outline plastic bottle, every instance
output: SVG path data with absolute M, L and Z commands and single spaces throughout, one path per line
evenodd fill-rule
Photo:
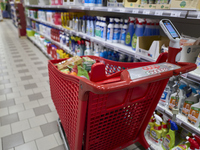
M 106 18 L 103 18 L 102 21 L 103 21 L 102 24 L 101 37 L 104 41 L 106 41 L 107 29 Z
M 108 42 L 112 42 L 113 40 L 113 35 L 114 25 L 113 18 L 110 18 L 110 21 L 108 26 L 107 35 L 107 40 Z
M 100 21 L 99 23 L 99 17 L 97 15 L 97 18 L 95 30 L 95 37 L 98 37 L 99 29 L 99 25 Z
M 87 20 L 87 24 L 86 31 L 87 35 L 90 35 L 90 17 L 88 15 Z
M 82 17 L 81 16 L 78 20 L 78 32 L 81 32 L 82 30 L 82 23 L 81 25 L 82 21 Z
M 113 41 L 115 43 L 119 43 L 120 30 L 119 23 L 119 19 L 115 18 L 114 20 L 115 20 L 114 30 Z
M 167 116 L 163 115 L 162 129 L 162 138 L 164 141 L 164 138 L 168 132 L 167 123 L 168 119 Z
M 170 119 L 171 129 L 170 127 L 169 131 L 164 138 L 163 142 L 162 147 L 164 150 L 168 150 L 174 147 L 175 143 L 175 131 L 179 129 L 178 128 L 176 124 L 176 123 L 171 120 Z
M 85 33 L 86 33 L 86 25 L 85 16 L 83 16 L 82 21 L 82 32 Z
M 145 28 L 144 35 L 142 36 L 151 36 L 153 31 L 152 32 L 151 21 L 150 19 L 146 19 L 146 23 L 147 21 Z
M 95 46 L 95 50 L 94 55 L 95 56 L 99 57 L 100 55 L 99 47 L 98 44 L 93 45 Z
M 103 0 L 97 0 L 96 5 L 97 6 L 101 7 L 102 5 L 103 7 Z
M 84 6 L 89 6 L 89 0 L 84 0 Z
M 95 0 L 88 0 L 89 2 L 88 6 L 92 6 L 91 7 L 95 6 Z
M 104 48 L 103 55 L 105 59 L 108 59 L 108 52 L 106 48 Z
M 76 49 L 77 52 L 78 57 L 79 56 L 83 56 L 83 52 L 81 48 L 81 41 L 77 41 L 78 46 L 77 47 L 77 51 Z
M 155 35 L 160 35 L 160 27 L 158 22 L 157 21 L 155 28 Z
M 192 84 L 189 85 L 192 91 L 193 92 L 189 95 L 187 96 L 186 94 L 187 97 L 184 102 L 183 105 L 182 110 L 182 114 L 186 116 L 187 117 L 189 113 L 191 106 L 192 105 L 196 103 L 198 103 L 198 96 L 197 91 L 200 91 L 199 87 L 194 85 L 190 85 Z
M 162 118 L 156 114 L 154 114 L 156 122 L 155 121 L 154 127 L 151 127 L 150 132 L 150 139 L 152 139 L 152 141 L 156 144 L 161 144 L 162 132 L 162 125 L 161 127 Z
M 101 38 L 102 29 L 103 17 L 100 17 L 99 30 L 98 37 Z
M 123 23 L 123 19 L 120 19 L 120 26 L 119 24 L 120 30 L 119 28 L 120 31 L 119 42 L 119 44 L 122 36 Z
M 128 25 L 128 21 L 126 18 L 124 21 L 124 24 L 122 28 L 121 37 L 120 42 L 121 44 L 125 44 L 126 35 L 128 27 L 127 23 Z
M 200 147 L 200 137 L 198 136 L 194 133 L 192 135 L 195 139 L 196 141 L 199 145 Z
M 91 17 L 90 20 L 90 36 L 93 36 L 94 38 L 94 24 L 93 19 L 95 18 Z
M 74 18 L 74 30 L 77 31 L 78 31 L 78 18 L 77 16 L 75 20 Z
M 86 43 L 86 50 L 84 51 L 84 55 L 91 55 L 90 43 L 88 41 L 84 42 Z
M 149 136 L 150 136 L 150 129 L 154 127 L 155 121 L 155 119 L 153 115 L 152 116 L 147 126 L 146 134 Z
M 200 148 L 198 143 L 194 140 L 188 136 L 186 138 L 190 143 L 190 148 L 189 146 L 188 150 L 199 150 L 199 148 Z
M 178 145 L 171 149 L 172 150 L 188 150 L 189 146 L 190 148 L 190 144 L 187 140 L 185 143 L 182 143 Z
M 126 36 L 125 45 L 130 46 L 131 46 L 132 38 L 133 35 L 135 31 L 134 26 L 134 24 L 135 18 L 131 17 L 129 17 L 130 23 L 128 27 L 128 28 Z
M 125 62 L 125 55 L 121 53 L 119 55 L 119 61 L 121 62 Z
M 144 33 L 143 28 L 143 24 L 144 20 L 139 18 L 137 18 L 136 21 L 136 29 L 134 34 L 132 38 L 132 44 L 131 42 L 132 48 L 135 52 L 136 51 L 137 39 L 139 37 L 143 36 L 143 31 Z
M 74 31 L 75 27 L 75 17 L 73 17 L 72 22 L 72 28 Z
M 169 86 L 167 85 L 159 101 L 159 105 L 160 104 L 164 106 L 168 105 L 169 103 L 169 99 L 171 94 L 171 90 Z

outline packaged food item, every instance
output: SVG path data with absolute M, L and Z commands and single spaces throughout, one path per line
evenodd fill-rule
M 89 76 L 87 71 L 81 66 L 76 67 L 78 68 L 78 72 L 77 76 L 84 77 L 88 79 L 89 81 Z
M 70 72 L 70 70 L 68 69 L 64 69 L 60 71 L 64 73 L 66 74 L 69 74 Z
M 83 66 L 85 70 L 90 71 L 93 64 L 96 63 L 95 60 L 92 59 L 88 57 L 83 57 Z
M 57 64 L 58 69 L 60 70 L 68 68 L 68 66 L 81 65 L 82 64 L 82 60 L 81 57 L 77 56 L 73 56 L 75 57 L 72 57 L 64 61 Z

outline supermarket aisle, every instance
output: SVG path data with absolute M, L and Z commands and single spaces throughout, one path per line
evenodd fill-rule
M 48 80 L 47 58 L 28 40 L 25 38 L 18 38 L 16 29 L 10 20 L 5 20 L 0 23 L 0 138 L 0 150 L 46 150 L 50 149 L 55 150 L 64 150 L 63 143 L 59 135 L 56 121 L 58 116 L 50 96 L 50 92 Z M 144 149 L 139 146 L 138 148 L 135 144 L 124 150 L 137 150 Z

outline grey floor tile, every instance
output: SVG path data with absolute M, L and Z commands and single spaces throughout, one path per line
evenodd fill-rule
M 8 72 L 2 72 L 1 74 L 0 72 L 0 76 L 4 76 L 8 75 Z
M 0 66 L 0 69 L 7 69 L 7 67 L 5 66 Z
M 32 57 L 34 58 L 31 58 L 31 60 L 38 60 L 40 58 L 36 57 Z
M 11 100 L 1 101 L 0 102 L 0 108 L 8 107 L 11 106 L 15 105 L 15 103 L 14 99 L 9 99 Z
M 15 134 L 13 134 L 2 138 L 2 140 L 3 150 L 7 150 L 11 148 L 15 147 L 24 143 L 24 141 L 23 136 L 21 132 Z
M 34 94 L 28 95 L 30 101 L 38 100 L 44 98 L 42 94 L 43 93 L 38 93 Z
M 22 59 L 18 59 L 13 61 L 16 63 L 17 62 L 22 62 L 24 60 Z
M 42 76 L 45 77 L 49 75 L 48 72 L 46 73 L 42 73 Z
M 65 149 L 64 145 L 61 145 L 52 149 L 50 150 L 65 150 Z
M 15 113 L 10 115 L 4 116 L 0 118 L 2 126 L 5 125 L 13 123 L 19 121 L 19 118 L 17 113 Z
M 30 84 L 24 85 L 24 87 L 26 90 L 35 88 L 39 87 L 35 84 L 37 83 L 34 83 Z
M 19 52 L 13 52 L 10 54 L 19 54 Z
M 37 54 L 28 54 L 28 56 L 35 56 Z
M 37 116 L 51 112 L 51 111 L 48 105 L 46 105 L 44 106 L 38 107 L 33 109 L 34 111 L 36 116 Z
M 10 82 L 10 80 L 8 79 L 4 80 L 2 80 L 0 81 L 0 85 L 3 84 L 11 83 Z
M 27 50 L 29 51 L 25 51 L 28 53 L 33 52 L 31 50 Z
M 45 136 L 58 132 L 57 121 L 53 121 L 55 122 L 48 123 L 40 126 L 44 136 Z
M 46 70 L 48 68 L 45 66 L 40 66 L 42 67 L 38 67 L 38 70 Z
M 25 64 L 20 64 L 16 65 L 16 67 L 23 67 L 27 65 Z
M 33 63 L 36 65 L 43 64 L 43 62 L 39 61 Z
M 11 57 L 16 58 L 22 57 L 20 55 L 16 55 Z
M 21 77 L 22 82 L 23 81 L 26 80 L 34 79 L 33 78 L 30 74 L 29 76 L 25 76 Z
M 21 69 L 23 70 L 18 70 L 19 73 L 25 73 L 30 71 L 27 69 Z
M 12 93 L 12 88 L 7 88 L 9 89 L 4 89 L 0 90 L 0 95 L 2 95 Z

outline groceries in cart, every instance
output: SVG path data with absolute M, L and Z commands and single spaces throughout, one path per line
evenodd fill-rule
M 82 77 L 88 79 L 90 79 L 88 73 L 90 71 L 93 64 L 97 62 L 96 61 L 88 57 L 82 57 L 82 58 L 78 56 L 73 56 L 75 57 L 72 57 L 57 64 L 56 65 L 60 71 L 66 74 L 74 75 L 77 76 Z

